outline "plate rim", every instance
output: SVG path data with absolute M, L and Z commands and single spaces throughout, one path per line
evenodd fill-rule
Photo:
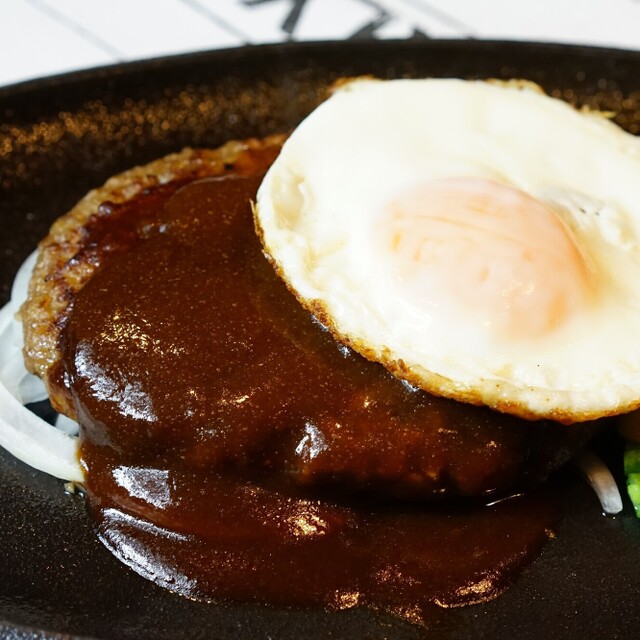
M 453 49 L 474 51 L 512 48 L 534 52 L 557 53 L 567 52 L 573 55 L 602 57 L 611 56 L 640 60 L 640 50 L 603 46 L 530 40 L 455 38 L 434 38 L 413 37 L 402 39 L 387 39 L 359 38 L 343 40 L 316 40 L 253 44 L 180 53 L 113 63 L 74 70 L 38 77 L 0 86 L 0 100 L 16 97 L 36 91 L 53 89 L 61 86 L 152 71 L 165 66 L 181 66 L 196 62 L 203 62 L 211 58 L 243 58 L 247 56 L 272 55 L 291 55 L 297 52 L 312 52 L 319 49 L 342 49 L 370 47 L 373 42 L 383 48 L 403 46 L 439 50 Z
M 373 43 L 385 49 L 402 48 L 441 51 L 451 49 L 459 53 L 481 51 L 485 52 L 515 49 L 541 56 L 566 53 L 576 57 L 621 59 L 640 62 L 640 50 L 577 44 L 520 40 L 478 40 L 469 38 L 432 39 L 419 38 L 381 40 L 367 39 L 283 42 L 221 48 L 175 54 L 139 60 L 120 62 L 30 79 L 0 87 L 0 116 L 6 108 L 2 101 L 6 99 L 21 98 L 32 93 L 55 90 L 69 86 L 76 86 L 99 79 L 106 80 L 116 80 L 171 67 L 176 71 L 186 65 L 211 61 L 241 62 L 245 59 L 263 55 L 285 57 L 305 52 L 312 53 L 327 49 L 348 51 L 350 49 L 371 48 Z M 0 634 L 6 631 L 13 633 L 22 640 L 32 637 L 50 640 L 93 640 L 95 636 L 68 634 L 27 625 L 17 624 L 5 619 L 4 614 L 0 619 Z

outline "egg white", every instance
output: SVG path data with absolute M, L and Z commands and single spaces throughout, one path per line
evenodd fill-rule
M 343 85 L 295 130 L 263 181 L 257 196 L 256 223 L 266 251 L 293 292 L 337 337 L 371 359 L 378 360 L 397 375 L 430 392 L 491 407 L 527 418 L 552 418 L 566 423 L 626 412 L 640 405 L 640 140 L 599 116 L 579 111 L 522 83 L 507 84 L 449 79 L 381 81 L 360 79 Z M 564 222 L 593 275 L 595 293 L 590 304 L 545 334 L 522 338 L 500 335 L 483 318 L 417 303 L 390 264 L 374 232 L 380 206 L 421 181 L 463 176 L 515 187 L 548 207 Z

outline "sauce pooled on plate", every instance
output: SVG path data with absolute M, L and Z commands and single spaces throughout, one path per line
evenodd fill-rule
M 501 593 L 550 536 L 556 507 L 540 490 L 498 501 L 494 505 L 425 503 L 421 499 L 445 496 L 486 496 L 508 492 L 514 485 L 543 478 L 566 458 L 582 437 L 581 432 L 550 423 L 528 423 L 483 409 L 427 395 L 400 382 L 379 365 L 367 361 L 337 343 L 294 299 L 263 255 L 253 227 L 250 203 L 274 152 L 254 152 L 243 159 L 242 169 L 220 177 L 158 186 L 121 205 L 105 204 L 87 227 L 87 243 L 105 263 L 76 296 L 63 335 L 64 368 L 60 377 L 73 399 L 80 425 L 88 502 L 101 540 L 114 554 L 140 574 L 186 596 L 207 601 L 263 602 L 276 605 L 369 606 L 420 621 L 434 605 L 449 607 L 485 601 Z

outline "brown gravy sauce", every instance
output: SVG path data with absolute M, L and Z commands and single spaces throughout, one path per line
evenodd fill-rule
M 420 622 L 434 609 L 487 601 L 502 592 L 549 538 L 557 508 L 540 490 L 489 504 L 426 505 L 421 499 L 441 496 L 492 495 L 510 490 L 519 480 L 538 480 L 567 457 L 581 435 L 554 424 L 529 424 L 482 409 L 435 398 L 402 384 L 380 367 L 341 347 L 299 306 L 264 257 L 254 231 L 249 203 L 273 154 L 254 155 L 251 172 L 158 187 L 121 206 L 105 205 L 88 228 L 88 245 L 110 257 L 76 297 L 63 337 L 65 376 L 81 425 L 81 458 L 87 472 L 86 495 L 101 540 L 122 561 L 144 576 L 187 597 L 208 601 L 262 602 L 277 605 L 368 606 Z

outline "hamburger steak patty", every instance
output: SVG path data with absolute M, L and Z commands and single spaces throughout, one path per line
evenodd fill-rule
M 52 406 L 58 411 L 75 419 L 75 410 L 65 389 L 53 379 L 61 359 L 60 337 L 75 295 L 86 283 L 112 252 L 108 246 L 108 237 L 100 247 L 93 245 L 88 228 L 96 219 L 109 217 L 109 207 L 101 206 L 107 203 L 115 205 L 133 200 L 147 190 L 172 183 L 182 183 L 205 177 L 217 176 L 229 173 L 231 166 L 235 171 L 244 172 L 243 164 L 248 162 L 252 151 L 280 147 L 285 136 L 274 136 L 261 140 L 231 141 L 216 149 L 185 149 L 142 166 L 133 168 L 111 178 L 103 186 L 91 191 L 68 212 L 54 222 L 48 235 L 38 245 L 38 258 L 29 287 L 28 297 L 20 312 L 24 333 L 24 359 L 27 370 L 41 378 L 46 386 Z
M 21 315 L 25 331 L 25 359 L 28 369 L 44 380 L 54 408 L 82 423 L 84 465 L 90 470 L 108 442 L 118 460 L 177 458 L 193 472 L 232 470 L 304 486 L 338 486 L 409 498 L 427 498 L 448 495 L 480 495 L 507 491 L 523 481 L 539 481 L 560 465 L 592 434 L 593 425 L 565 427 L 552 422 L 528 422 L 482 408 L 434 397 L 411 388 L 391 376 L 382 366 L 369 362 L 339 344 L 300 307 L 264 257 L 253 227 L 250 206 L 260 179 L 284 139 L 279 137 L 228 143 L 217 150 L 187 150 L 120 174 L 89 194 L 55 224 L 39 248 L 40 254 Z M 134 361 L 112 314 L 115 300 L 102 292 L 122 292 L 122 314 L 153 321 L 162 346 L 143 349 L 144 362 Z M 122 380 L 136 380 L 136 393 L 155 408 L 152 416 L 135 417 L 129 396 L 126 407 L 119 398 Z M 175 263 L 176 246 L 190 249 Z M 168 344 L 177 358 L 167 365 Z M 229 327 L 240 327 L 238 338 Z

